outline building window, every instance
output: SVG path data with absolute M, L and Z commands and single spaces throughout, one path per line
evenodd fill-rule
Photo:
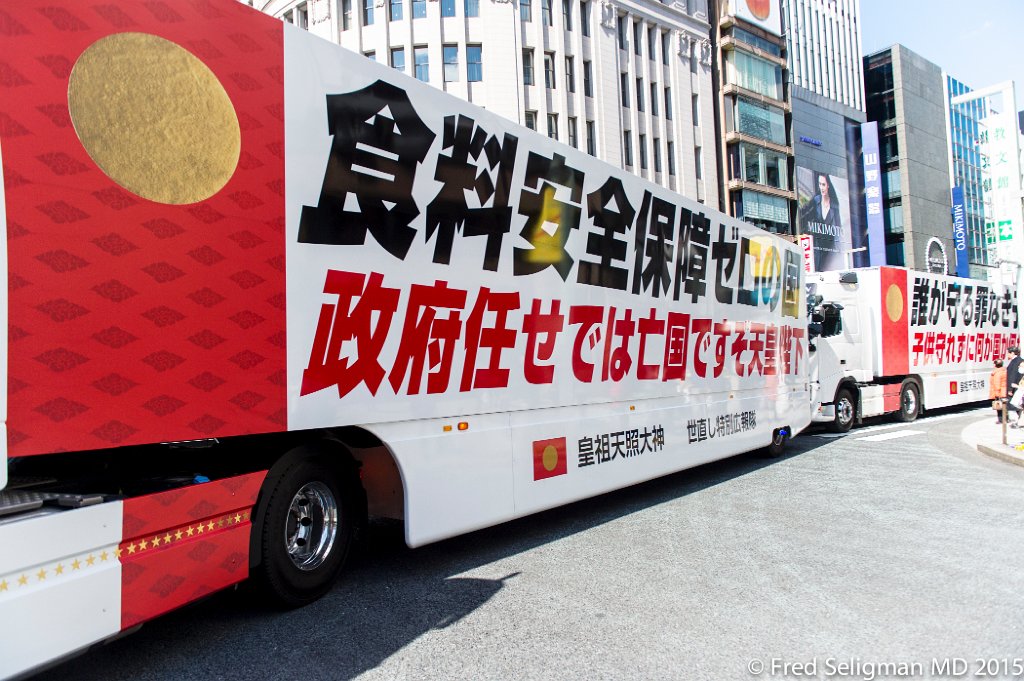
M 621 106 L 625 107 L 629 107 L 629 98 L 628 75 L 625 73 L 620 73 Z
M 690 70 L 693 74 L 698 72 L 697 51 L 697 43 L 691 40 L 689 44 L 688 58 Z
M 391 66 L 398 71 L 405 72 L 405 49 L 402 47 L 391 49 Z
M 482 46 L 478 44 L 476 45 L 467 45 L 467 82 L 478 82 L 482 81 Z
M 443 46 L 443 82 L 455 82 L 459 81 L 458 74 L 459 67 L 458 62 L 458 46 L 447 44 Z
M 524 117 L 524 122 L 526 127 L 532 130 L 536 130 L 536 111 L 526 111 Z
M 643 30 L 642 25 L 638 22 L 634 21 L 633 28 L 633 44 L 634 52 L 637 56 L 641 56 L 641 50 Z
M 667 86 L 664 89 L 664 100 L 665 118 L 668 120 L 672 120 L 673 116 L 672 115 L 671 92 L 671 88 Z
M 596 156 L 596 140 L 595 125 L 594 121 L 587 120 L 586 123 L 586 133 L 587 153 L 593 156 Z
M 425 46 L 414 47 L 414 57 L 415 77 L 424 82 L 429 82 L 429 69 L 428 48 Z
M 739 161 L 742 172 L 741 180 L 784 190 L 788 190 L 788 156 L 749 144 L 744 143 L 739 146 L 740 157 Z
M 528 22 L 532 22 L 532 13 L 531 0 L 519 0 L 520 15 L 521 21 Z
M 637 108 L 640 112 L 644 111 L 644 89 L 643 82 L 642 78 L 636 78 L 636 94 Z
M 552 139 L 558 140 L 557 114 L 549 113 L 547 116 L 547 136 Z
M 523 73 L 524 85 L 534 85 L 534 53 L 532 49 L 523 49 L 522 53 L 523 65 Z
M 699 95 L 694 94 L 691 101 L 692 105 L 692 116 L 693 126 L 697 128 L 700 124 L 699 105 Z
M 572 8 L 573 0 L 563 0 L 562 8 L 563 10 L 563 19 L 564 29 L 567 31 L 573 31 L 572 14 Z
M 697 145 L 694 150 L 695 176 L 697 180 L 701 180 L 703 177 L 703 169 L 702 148 Z
M 554 89 L 556 86 L 556 80 L 554 62 L 554 52 L 545 52 L 544 59 L 544 67 L 545 85 L 547 89 Z
M 648 29 L 648 55 L 649 60 L 653 60 L 656 58 L 657 50 L 657 32 L 655 28 L 652 27 Z
M 784 112 L 780 109 L 739 97 L 736 104 L 736 120 L 735 131 L 770 141 L 777 144 L 785 145 L 787 137 Z M 732 127 L 727 115 L 727 131 L 734 131 Z
M 570 93 L 575 93 L 574 57 L 568 56 L 565 61 L 566 75 L 566 87 Z
M 390 21 L 399 21 L 403 19 L 403 14 L 404 0 L 390 0 L 389 4 L 390 12 Z
M 621 50 L 626 50 L 626 16 L 619 16 L 617 19 L 617 36 L 618 48 Z
M 666 151 L 668 171 L 669 175 L 674 176 L 675 174 L 675 164 L 674 147 L 674 143 L 670 141 L 667 143 L 667 147 Z
M 586 59 L 583 63 L 584 93 L 586 97 L 593 97 L 592 65 L 592 62 Z
M 371 50 L 363 53 L 363 56 L 371 60 L 376 61 L 376 58 L 375 51 Z
M 574 117 L 567 117 L 568 144 L 574 148 L 578 148 L 577 127 L 577 119 Z
M 426 4 L 426 0 L 412 0 L 412 15 L 414 19 L 421 18 L 425 18 L 427 15 Z
M 786 198 L 772 196 L 744 189 L 741 194 L 742 200 L 742 218 L 770 231 L 777 233 L 789 233 L 789 202 Z
M 456 14 L 455 9 L 455 0 L 441 0 L 441 17 L 455 17 Z
M 623 142 L 624 162 L 626 166 L 632 166 L 633 164 L 632 154 L 631 131 L 629 130 L 623 130 Z
M 542 23 L 548 26 L 553 26 L 552 8 L 551 5 L 552 0 L 540 0 L 542 12 Z
M 341 4 L 342 18 L 342 30 L 349 30 L 352 26 L 352 0 L 342 0 Z
M 726 53 L 726 67 L 725 71 L 726 83 L 733 84 L 764 96 L 780 100 L 782 99 L 782 67 L 776 64 L 739 50 L 731 50 Z
M 662 62 L 665 66 L 669 65 L 670 43 L 670 37 L 668 32 L 663 32 L 661 35 L 661 48 Z
M 660 139 L 654 137 L 653 144 L 653 153 L 654 169 L 656 173 L 662 173 L 662 167 L 660 147 Z
M 590 4 L 589 0 L 585 0 L 580 3 L 581 25 L 581 32 L 584 37 L 590 37 L 591 33 L 590 28 Z
M 658 85 L 655 83 L 650 83 L 650 92 L 651 112 L 653 116 L 659 116 L 658 93 Z
M 362 17 L 363 25 L 368 26 L 374 24 L 374 0 L 364 0 Z
M 647 158 L 646 139 L 646 135 L 640 133 L 638 140 L 638 149 L 640 161 L 640 166 L 642 170 L 647 170 Z

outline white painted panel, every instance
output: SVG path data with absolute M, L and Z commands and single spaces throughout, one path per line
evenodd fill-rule
M 74 574 L 67 565 L 68 576 L 52 576 L 40 584 L 35 575 L 31 575 L 32 583 L 26 587 L 10 584 L 7 592 L 0 592 L 0 639 L 3 643 L 0 656 L 0 678 L 6 678 L 29 670 L 75 652 L 117 634 L 120 630 L 121 608 L 121 566 L 117 560 L 109 560 L 100 566 L 81 568 Z
M 122 539 L 122 502 L 111 502 L 90 507 L 55 513 L 22 521 L 0 524 L 0 575 L 96 549 L 103 546 L 116 545 Z
M 406 542 L 413 547 L 502 522 L 514 518 L 512 456 L 507 413 L 434 420 L 423 420 L 366 426 L 386 443 L 396 459 L 402 478 L 405 494 Z M 469 423 L 469 430 L 457 431 L 458 419 Z M 443 432 L 444 424 L 453 427 L 450 432 Z

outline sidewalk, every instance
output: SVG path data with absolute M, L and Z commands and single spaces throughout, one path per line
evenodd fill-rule
M 1017 429 L 1007 427 L 1006 434 L 1007 445 L 1002 444 L 1002 425 L 997 425 L 994 416 L 987 416 L 983 419 L 976 421 L 963 429 L 961 437 L 964 442 L 986 455 L 1020 466 L 1024 466 L 1024 450 L 1014 449 L 1018 445 L 1024 445 L 1024 427 Z

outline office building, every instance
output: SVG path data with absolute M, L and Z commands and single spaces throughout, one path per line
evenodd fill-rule
M 484 0 L 245 0 L 248 4 L 510 119 L 680 193 L 713 206 L 719 205 L 707 0 L 690 0 L 666 4 L 652 0 L 517 0 L 513 2 Z
M 718 107 L 719 153 L 722 164 L 722 208 L 726 212 L 769 231 L 793 237 L 793 208 L 796 196 L 792 180 L 793 149 L 789 134 L 790 105 L 786 83 L 786 46 L 782 34 L 782 20 L 778 0 L 716 0 L 712 5 L 712 33 L 714 41 L 716 102 Z
M 797 206 L 796 230 L 801 239 L 809 239 L 813 253 L 813 268 L 819 271 L 870 265 L 868 206 L 865 202 L 862 125 L 865 121 L 858 0 L 781 0 L 789 82 Z
M 947 159 L 947 121 L 943 74 L 939 67 L 903 46 L 897 45 L 864 57 L 865 102 L 868 121 L 877 122 L 880 151 L 882 203 L 887 264 L 904 265 L 913 269 L 950 272 L 954 269 L 949 165 Z

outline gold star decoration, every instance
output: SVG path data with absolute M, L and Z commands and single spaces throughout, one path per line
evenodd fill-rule
M 190 537 L 193 536 L 194 531 L 192 526 L 189 526 L 186 531 L 186 535 Z
M 108 560 L 109 556 L 108 552 L 104 551 L 100 554 L 101 563 L 102 562 L 104 562 Z
M 129 555 L 130 554 L 134 554 L 136 551 L 136 544 L 133 542 L 127 546 Z
M 182 538 L 183 534 L 181 530 L 177 530 L 174 536 L 176 541 L 180 541 Z
M 91 553 L 87 558 L 85 563 L 89 566 L 93 566 L 95 562 L 95 556 Z
M 139 549 L 145 551 L 148 547 L 148 541 L 144 539 L 139 543 Z
M 118 548 L 115 548 L 114 553 L 115 558 L 120 559 L 122 553 L 122 549 L 120 547 L 116 547 Z
M 197 525 L 197 532 L 201 534 L 205 531 L 205 526 L 201 523 Z
M 36 574 L 38 581 L 43 581 L 45 580 L 47 575 L 46 570 L 41 568 L 39 572 L 37 573 Z
M 76 558 L 71 564 L 73 570 L 79 570 L 81 566 L 81 561 Z
M 165 544 L 169 544 L 171 542 L 172 538 L 169 532 L 165 535 L 164 540 Z
M 19 577 L 18 582 L 19 586 L 26 586 L 28 583 L 28 577 L 23 574 Z
M 8 591 L 8 582 L 4 579 L 5 580 L 0 580 L 0 592 L 4 592 Z
M 154 548 L 158 547 L 161 541 L 159 534 L 152 539 L 152 545 Z
M 214 526 L 214 522 L 211 520 L 208 524 L 207 529 L 211 531 L 213 530 Z
M 235 524 L 236 523 L 241 523 L 242 519 L 242 517 L 240 514 L 236 514 L 234 517 Z
M 56 566 L 55 571 L 55 575 L 59 575 L 63 574 L 64 570 L 64 565 L 60 563 Z
M 249 511 L 247 510 L 242 514 L 243 520 L 249 520 Z

